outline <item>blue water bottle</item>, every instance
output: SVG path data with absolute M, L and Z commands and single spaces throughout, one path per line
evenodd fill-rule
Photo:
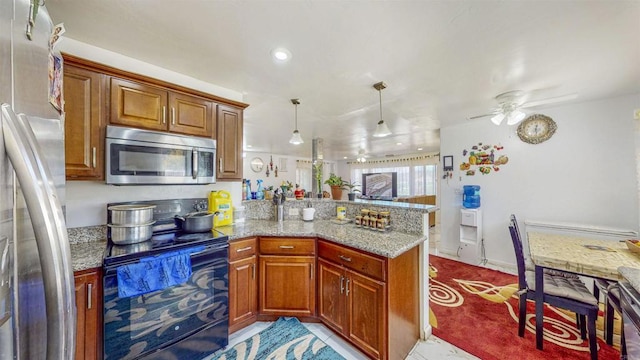
M 264 198 L 263 186 L 262 185 L 263 180 L 259 179 L 257 181 L 256 200 L 263 200 Z
M 245 200 L 251 200 L 251 190 L 250 179 L 247 179 L 246 182 L 245 187 L 246 185 L 246 196 Z
M 481 187 L 478 185 L 464 185 L 463 188 L 463 204 L 462 204 L 464 208 L 472 209 L 479 208 L 481 204 L 479 192 Z

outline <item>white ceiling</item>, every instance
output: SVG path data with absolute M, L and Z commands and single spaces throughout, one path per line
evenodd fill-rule
M 324 138 L 325 159 L 355 158 L 361 146 L 372 157 L 421 151 L 439 151 L 439 128 L 468 121 L 466 117 L 487 113 L 497 105 L 493 97 L 508 90 L 526 90 L 531 100 L 577 93 L 578 97 L 570 102 L 580 102 L 640 92 L 640 1 L 478 1 L 474 0 L 406 1 L 301 1 L 47 0 L 46 5 L 55 23 L 65 22 L 65 36 L 243 93 L 245 102 L 251 105 L 245 110 L 245 146 L 251 145 L 250 150 L 311 157 L 311 138 Z M 388 86 L 382 91 L 383 117 L 394 135 L 383 138 L 372 138 L 379 115 L 379 95 L 372 85 L 383 80 Z M 299 98 L 298 127 L 305 143 L 299 146 L 288 144 L 294 125 L 294 108 L 291 98 Z M 285 46 L 293 55 L 288 63 L 276 63 L 271 57 L 271 50 Z M 542 107 L 526 110 L 543 112 Z

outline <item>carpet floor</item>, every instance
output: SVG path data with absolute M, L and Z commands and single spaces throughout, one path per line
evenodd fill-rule
M 544 342 L 542 351 L 535 349 L 535 303 L 528 300 L 525 336 L 522 338 L 517 335 L 518 316 L 517 276 L 430 255 L 430 320 L 434 335 L 484 360 L 501 359 L 521 359 L 525 360 L 550 359 L 590 359 L 587 340 L 582 340 L 575 323 L 575 314 L 545 305 L 544 314 Z M 603 317 L 599 316 L 597 325 L 598 331 L 598 356 L 599 360 L 620 359 L 620 353 L 616 348 L 607 345 L 602 339 Z M 614 344 L 619 344 L 619 337 L 614 337 Z
M 277 321 L 264 330 L 250 338 L 228 349 L 224 349 L 213 355 L 210 360 L 276 360 L 311 360 L 345 360 L 342 356 L 314 335 L 295 318 L 279 318 Z

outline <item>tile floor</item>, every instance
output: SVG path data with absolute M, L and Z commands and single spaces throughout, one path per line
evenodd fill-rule
M 413 349 L 405 360 L 428 360 L 451 359 L 480 359 L 432 335 L 425 341 L 418 341 Z M 307 328 L 319 338 L 334 349 L 347 360 L 357 360 L 366 359 L 367 357 L 336 334 L 320 323 L 303 323 Z M 272 322 L 257 322 L 232 334 L 229 339 L 229 347 L 247 339 L 268 327 Z M 429 253 L 440 256 L 446 256 L 438 253 L 439 235 L 440 237 L 439 226 L 431 227 L 430 236 L 430 242 Z

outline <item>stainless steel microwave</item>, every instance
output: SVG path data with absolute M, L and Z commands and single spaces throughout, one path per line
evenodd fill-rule
M 106 183 L 118 185 L 171 184 L 206 184 L 215 183 L 216 177 L 215 167 L 216 141 L 211 139 L 115 126 L 107 126 L 106 133 Z

